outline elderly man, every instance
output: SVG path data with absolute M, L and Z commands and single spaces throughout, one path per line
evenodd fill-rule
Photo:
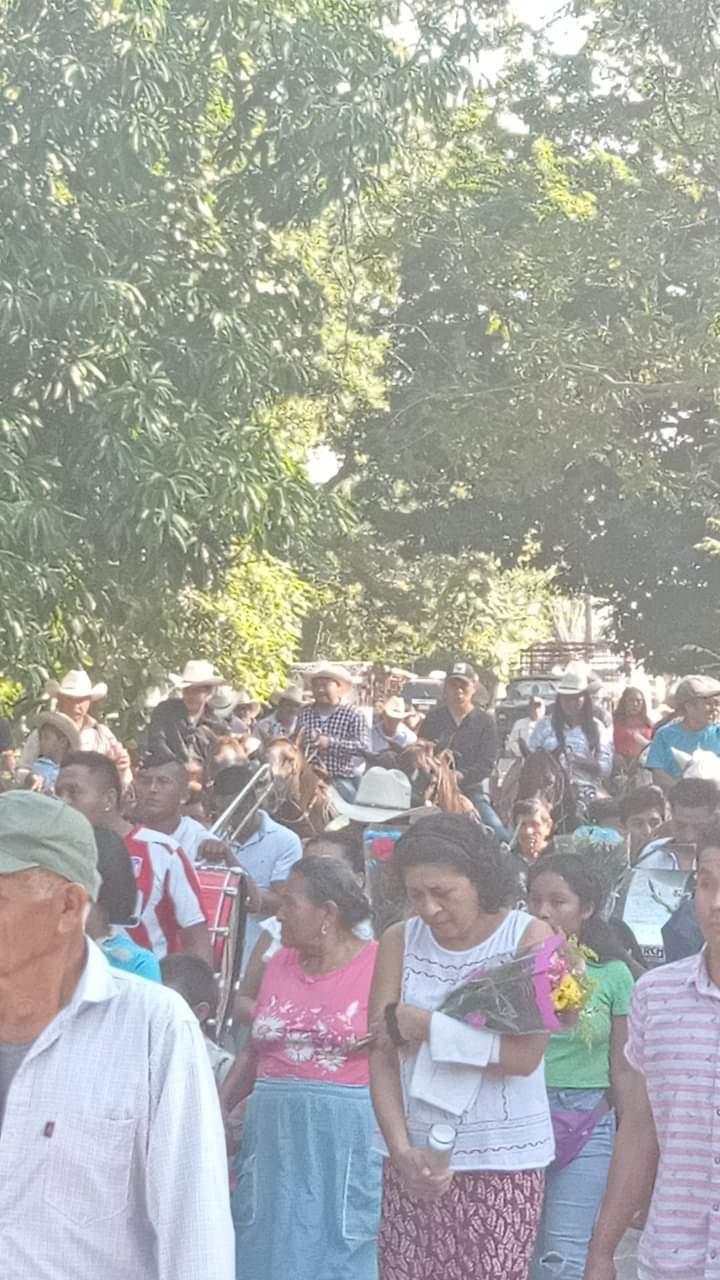
M 441 749 L 449 749 L 453 753 L 463 793 L 471 800 L 482 819 L 499 837 L 505 839 L 508 834 L 492 808 L 483 786 L 492 773 L 498 754 L 498 735 L 494 719 L 474 703 L 479 684 L 475 670 L 466 662 L 458 662 L 451 667 L 445 676 L 445 704 L 431 710 L 420 729 L 421 738 L 434 743 Z
M 146 1280 L 234 1280 L 234 1245 L 227 1190 L 225 1145 L 217 1095 L 200 1028 L 190 1008 L 172 991 L 112 968 L 83 931 L 86 914 L 98 891 L 97 852 L 91 828 L 82 815 L 46 796 L 16 791 L 0 797 L 0 884 L 2 891 L 0 970 L 0 1209 L 3 1276 L 10 1280 L 129 1280 L 138 1276 Z
M 299 716 L 298 726 L 310 757 L 315 756 L 328 774 L 337 791 L 350 801 L 354 799 L 359 778 L 364 770 L 364 757 L 370 746 L 369 724 L 360 710 L 346 703 L 344 699 L 353 686 L 353 678 L 346 668 L 339 665 L 327 664 L 316 669 L 312 675 L 313 703 L 303 708 Z
M 109 729 L 89 714 L 91 705 L 104 699 L 107 693 L 107 686 L 104 682 L 93 685 L 86 671 L 71 670 L 60 681 L 50 680 L 47 685 L 47 696 L 54 701 L 56 710 L 72 720 L 80 736 L 80 749 L 100 752 L 113 761 L 120 772 L 123 784 L 127 786 L 132 780 L 128 753 Z M 40 756 L 38 731 L 34 729 L 27 738 L 17 765 L 18 782 L 25 782 L 32 771 L 33 762 Z
M 714 678 L 702 675 L 688 676 L 679 683 L 673 697 L 673 704 L 678 714 L 678 718 L 658 729 L 651 744 L 647 759 L 647 768 L 652 771 L 654 782 L 668 793 L 683 772 L 683 767 L 674 754 L 675 749 L 689 755 L 700 749 L 720 755 L 720 724 L 714 722 L 717 700 L 720 696 L 720 682 Z
M 223 684 L 223 679 L 209 662 L 201 660 L 190 660 L 186 664 L 182 675 L 170 677 L 182 696 L 169 698 L 157 705 L 152 714 L 148 732 L 148 750 L 153 753 L 159 749 L 166 749 L 182 764 L 199 766 L 205 773 L 218 738 L 228 733 L 227 725 L 212 712 L 208 705 L 213 691 Z

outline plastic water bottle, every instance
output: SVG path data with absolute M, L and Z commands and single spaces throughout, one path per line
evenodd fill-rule
M 427 1145 L 428 1161 L 434 1171 L 443 1172 L 448 1169 L 455 1145 L 456 1137 L 456 1129 L 449 1124 L 437 1123 L 432 1126 L 428 1135 Z

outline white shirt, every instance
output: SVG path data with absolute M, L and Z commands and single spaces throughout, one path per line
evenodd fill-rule
M 613 730 L 596 718 L 596 725 L 598 733 L 598 750 L 594 754 L 581 726 L 565 727 L 564 738 L 571 776 L 575 776 L 576 771 L 572 768 L 574 759 L 580 762 L 586 761 L 597 765 L 603 777 L 609 776 L 612 770 L 614 756 L 613 737 Z M 543 749 L 549 752 L 557 751 L 559 745 L 553 726 L 552 717 L 544 716 L 534 727 L 529 744 L 532 751 Z M 580 779 L 585 780 L 580 769 Z
M 529 717 L 525 717 L 516 721 L 513 725 L 507 740 L 505 754 L 514 756 L 522 759 L 522 752 L 520 746 L 521 740 L 528 748 L 531 735 L 540 720 L 533 720 Z
M 208 829 L 199 822 L 188 815 L 184 815 L 172 835 L 172 839 L 179 845 L 193 863 L 197 861 L 199 847 L 205 841 L 212 838 Z
M 452 1123 L 457 1132 L 450 1168 L 459 1172 L 528 1170 L 546 1167 L 554 1157 L 554 1140 L 545 1085 L 543 1061 L 529 1076 L 513 1076 L 485 1071 L 476 1065 L 477 1059 L 469 1054 L 460 1070 L 465 1076 L 475 1068 L 476 1087 L 460 1120 L 440 1109 L 412 1096 L 411 1089 L 418 1051 L 401 1054 L 400 1070 L 408 1133 L 413 1147 L 426 1147 L 430 1128 L 436 1123 Z M 510 911 L 494 933 L 477 947 L 462 951 L 446 950 L 436 942 L 428 926 L 417 916 L 406 921 L 401 1002 L 434 1011 L 479 968 L 491 960 L 497 964 L 514 957 L 533 918 L 523 911 Z M 381 1140 L 379 1149 L 387 1153 Z
M 216 1089 L 199 1024 L 190 1008 L 174 991 L 110 967 L 98 947 L 89 942 L 87 963 L 71 1001 L 33 1043 L 10 1084 L 0 1142 L 0 1268 L 4 1280 L 235 1280 L 235 1260 L 224 1137 Z
M 679 862 L 676 854 L 672 848 L 672 837 L 666 837 L 650 842 L 645 846 L 636 863 L 636 867 L 645 870 L 679 870 Z

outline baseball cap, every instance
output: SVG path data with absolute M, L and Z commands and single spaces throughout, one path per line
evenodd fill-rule
M 97 849 L 92 826 L 83 815 L 55 798 L 28 791 L 15 791 L 0 795 L 0 876 L 25 870 L 39 868 L 51 871 L 67 880 L 84 886 L 92 899 L 96 900 L 100 885 Z
M 468 683 L 477 683 L 478 679 L 476 672 L 470 664 L 463 662 L 457 662 L 452 665 L 446 674 L 446 679 L 460 679 Z

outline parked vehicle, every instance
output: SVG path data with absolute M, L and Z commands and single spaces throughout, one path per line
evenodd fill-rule
M 505 697 L 496 704 L 495 713 L 500 740 L 503 745 L 514 723 L 528 714 L 528 703 L 531 697 L 541 697 L 546 703 L 549 712 L 555 701 L 557 688 L 562 676 L 543 673 L 536 675 L 530 674 L 510 680 Z

